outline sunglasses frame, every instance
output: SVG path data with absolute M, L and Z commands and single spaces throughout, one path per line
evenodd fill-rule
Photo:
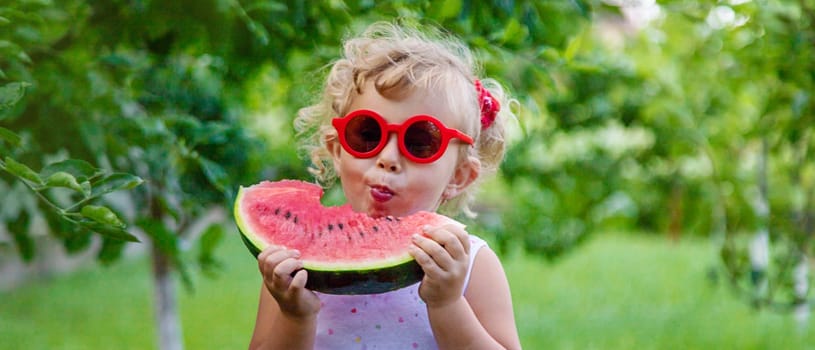
M 374 111 L 365 109 L 360 109 L 352 111 L 343 117 L 337 117 L 332 120 L 332 124 L 337 132 L 340 143 L 345 150 L 350 154 L 358 158 L 370 158 L 380 153 L 382 149 L 386 146 L 389 139 L 389 135 L 393 132 L 397 134 L 397 144 L 402 155 L 408 159 L 416 163 L 432 163 L 443 155 L 452 139 L 458 139 L 470 145 L 473 145 L 473 139 L 469 136 L 458 130 L 446 127 L 443 123 L 433 116 L 427 115 L 416 115 L 411 117 L 401 124 L 390 124 L 379 114 Z M 421 158 L 414 155 L 409 152 L 405 143 L 405 134 L 412 125 L 418 122 L 424 122 L 426 121 L 434 125 L 441 132 L 441 142 L 439 148 L 432 156 L 425 158 Z M 356 117 L 369 117 L 374 119 L 378 124 L 382 133 L 379 144 L 371 150 L 366 152 L 360 152 L 353 149 L 347 142 L 345 133 L 347 125 Z

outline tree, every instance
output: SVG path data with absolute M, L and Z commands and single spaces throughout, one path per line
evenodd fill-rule
M 717 2 L 665 2 L 660 5 L 664 15 L 651 25 L 633 31 L 623 17 L 625 10 L 611 1 L 474 1 L 316 2 L 255 0 L 143 2 L 71 0 L 55 5 L 31 0 L 0 7 L 0 188 L 5 197 L 3 221 L 23 259 L 35 250 L 27 222 L 34 216 L 46 217 L 52 234 L 71 252 L 84 251 L 95 236 L 104 242 L 98 254 L 101 263 L 115 262 L 127 241 L 140 238 L 149 244 L 157 290 L 156 312 L 162 349 L 181 348 L 181 337 L 174 309 L 174 272 L 189 286 L 191 271 L 217 272 L 213 251 L 225 233 L 219 223 L 193 233 L 189 227 L 213 207 L 230 207 L 235 187 L 265 178 L 308 178 L 304 160 L 298 158 L 288 130 L 261 130 L 249 115 L 263 113 L 276 125 L 287 125 L 337 53 L 342 36 L 375 20 L 394 19 L 439 25 L 464 39 L 484 62 L 485 75 L 499 78 L 518 99 L 520 132 L 515 133 L 497 186 L 513 189 L 512 201 L 498 195 L 478 222 L 503 248 L 518 244 L 531 252 L 554 258 L 574 248 L 596 231 L 614 229 L 722 235 L 723 261 L 734 281 L 752 290 L 745 234 L 764 225 L 777 248 L 778 268 L 752 274 L 768 276 L 770 293 L 756 298 L 763 305 L 783 294 L 801 302 L 803 294 L 794 291 L 790 266 L 804 266 L 812 252 L 813 168 L 806 160 L 812 153 L 813 88 L 811 2 L 721 4 Z M 753 210 L 759 179 L 766 179 L 767 218 Z M 600 34 L 624 33 L 619 48 Z M 200 254 L 191 258 L 184 251 L 197 242 Z M 754 165 L 764 157 L 767 172 Z M 122 189 L 114 200 L 105 195 Z
M 587 11 L 579 1 L 547 4 L 525 1 L 510 5 L 500 1 L 481 6 L 474 2 L 361 3 L 280 1 L 175 1 L 171 2 L 67 1 L 55 6 L 41 1 L 22 1 L 0 8 L 0 28 L 4 41 L 0 70 L 4 85 L 0 129 L 3 141 L 2 187 L 27 186 L 28 190 L 15 190 L 10 202 L 33 202 L 36 206 L 22 206 L 3 220 L 14 234 L 16 246 L 24 258 L 34 255 L 26 217 L 47 216 L 51 233 L 61 239 L 70 253 L 85 250 L 97 232 L 105 243 L 97 255 L 102 263 L 116 262 L 126 241 L 139 237 L 149 243 L 156 289 L 156 311 L 160 349 L 182 348 L 174 301 L 173 270 L 189 285 L 191 267 L 210 271 L 218 267 L 211 254 L 224 232 L 217 223 L 200 232 L 188 232 L 191 224 L 213 206 L 229 206 L 237 184 L 256 182 L 260 173 L 269 178 L 306 178 L 305 167 L 289 144 L 273 144 L 278 149 L 264 149 L 257 134 L 244 127 L 246 107 L 258 102 L 248 98 L 247 89 L 261 85 L 259 75 L 271 73 L 277 77 L 266 97 L 280 101 L 295 101 L 312 88 L 305 77 L 335 57 L 341 39 L 347 29 L 376 20 L 399 16 L 412 21 L 436 21 L 448 25 L 477 47 L 500 58 L 509 57 L 512 50 L 523 51 L 524 58 L 538 55 L 524 44 L 547 40 L 562 42 L 566 36 L 540 17 L 546 12 Z M 302 105 L 287 103 L 275 117 L 290 121 L 294 110 Z M 201 254 L 192 262 L 184 251 L 193 242 L 199 242 Z M 114 201 L 101 195 L 116 189 L 130 189 Z M 493 64 L 491 68 L 502 74 L 507 67 Z M 530 28 L 550 31 L 545 37 Z M 529 70 L 533 62 L 524 62 L 521 69 Z M 513 16 L 525 14 L 523 23 Z
M 651 164 L 661 164 L 682 198 L 681 210 L 687 211 L 684 230 L 719 237 L 722 243 L 721 259 L 728 279 L 756 306 L 790 310 L 796 307 L 803 316 L 808 308 L 810 278 L 806 273 L 813 250 L 813 188 L 812 163 L 805 161 L 815 145 L 809 131 L 815 109 L 811 94 L 813 90 L 813 46 L 815 34 L 808 24 L 813 20 L 815 5 L 807 1 L 710 3 L 667 2 L 662 8 L 663 16 L 625 48 L 635 63 L 649 99 L 647 106 L 639 110 L 637 120 L 657 135 L 656 145 L 666 150 L 649 155 Z M 653 188 L 659 200 L 670 200 L 672 190 Z
M 189 232 L 189 226 L 211 206 L 226 204 L 236 183 L 253 171 L 251 157 L 260 146 L 238 123 L 234 107 L 228 107 L 228 95 L 220 95 L 224 79 L 219 62 L 204 54 L 186 50 L 198 43 L 194 35 L 173 51 L 171 30 L 154 32 L 134 19 L 151 10 L 123 4 L 73 2 L 56 8 L 42 2 L 21 2 L 0 12 L 13 26 L 3 27 L 11 41 L 4 47 L 9 53 L 0 61 L 4 77 L 16 82 L 5 84 L 2 132 L 4 141 L 2 169 L 12 177 L 2 177 L 4 188 L 23 184 L 32 190 L 8 192 L 8 196 L 36 196 L 36 202 L 6 197 L 8 203 L 35 202 L 35 206 L 21 206 L 4 219 L 23 258 L 31 259 L 34 250 L 28 225 L 29 218 L 39 215 L 47 217 L 51 233 L 62 239 L 69 253 L 87 249 L 93 232 L 102 234 L 103 245 L 97 256 L 103 264 L 117 260 L 126 241 L 135 241 L 137 232 L 127 233 L 125 227 L 138 227 L 150 243 L 156 292 L 156 314 L 162 349 L 181 348 L 180 328 L 177 320 L 172 273 L 174 268 L 189 287 L 189 261 L 184 260 L 183 248 L 196 240 L 202 246 L 196 264 L 206 272 L 218 267 L 211 253 L 223 233 L 218 223 L 201 232 Z M 101 196 L 116 189 L 130 189 L 125 200 L 109 201 Z M 158 9 L 155 15 L 158 25 L 166 25 L 171 14 Z M 64 153 L 75 159 L 47 161 Z M 29 98 L 22 98 L 23 87 L 29 86 Z

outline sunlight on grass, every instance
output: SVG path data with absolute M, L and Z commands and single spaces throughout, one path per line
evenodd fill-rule
M 758 312 L 736 299 L 725 286 L 716 284 L 706 277 L 715 260 L 714 249 L 705 241 L 689 241 L 673 244 L 660 238 L 614 235 L 601 236 L 555 263 L 517 255 L 505 257 L 505 265 L 512 288 L 519 332 L 525 349 L 658 349 L 673 348 L 714 349 L 723 348 L 756 349 L 766 348 L 803 349 L 815 343 L 815 335 L 800 332 L 790 317 L 767 312 Z M 108 268 L 95 267 L 49 282 L 38 282 L 0 296 L 0 349 L 155 349 L 150 285 L 147 263 L 142 260 L 130 260 Z M 188 349 L 241 349 L 246 347 L 253 327 L 260 281 L 254 262 L 237 237 L 231 237 L 218 253 L 225 266 L 219 279 L 197 278 L 194 293 L 180 292 L 184 339 Z
M 815 337 L 811 334 L 807 337 L 788 316 L 754 310 L 733 295 L 728 286 L 718 284 L 708 277 L 710 269 L 715 267 L 715 250 L 705 241 L 689 241 L 673 244 L 660 238 L 602 236 L 555 264 L 537 263 L 528 258 L 512 258 L 507 261 L 519 327 L 526 348 L 589 349 L 659 349 L 778 348 L 791 349 L 806 348 L 804 344 L 814 344 Z

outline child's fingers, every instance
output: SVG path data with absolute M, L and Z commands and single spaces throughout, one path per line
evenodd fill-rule
M 263 251 L 258 257 L 259 268 L 266 284 L 270 291 L 273 295 L 286 290 L 291 281 L 291 275 L 284 275 L 287 271 L 290 273 L 299 268 L 302 263 L 296 258 L 299 258 L 299 252 L 292 250 L 287 250 L 280 248 L 271 248 Z
M 260 270 L 263 275 L 267 275 L 267 272 L 272 271 L 279 262 L 283 260 L 280 249 L 264 249 L 258 256 L 257 262 Z
M 274 277 L 272 281 L 273 287 L 278 290 L 284 291 L 289 289 L 293 279 L 292 274 L 297 270 L 302 268 L 302 262 L 291 257 L 282 261 L 275 266 L 273 273 Z
M 259 254 L 258 259 L 258 263 L 261 271 L 265 274 L 274 270 L 275 267 L 281 262 L 286 259 L 299 257 L 299 252 L 294 250 L 287 250 L 280 248 L 274 248 L 265 250 Z
M 267 256 L 271 253 L 271 249 L 264 249 L 258 254 L 257 259 L 259 263 L 260 263 L 265 260 Z
M 470 241 L 468 232 L 465 230 L 465 226 L 458 224 L 459 225 L 447 224 L 442 227 L 455 236 L 461 246 L 465 256 L 469 255 L 470 247 Z
M 306 270 L 302 268 L 295 272 L 290 285 L 290 288 L 299 289 L 304 289 L 308 278 Z
M 274 247 L 266 247 L 268 248 L 262 250 L 258 255 L 257 258 L 259 265 L 264 263 L 270 255 L 280 250 L 280 248 Z
M 455 234 L 459 241 L 466 255 L 469 257 L 470 247 L 471 243 L 469 233 L 462 227 L 461 227 L 450 230 Z
M 259 260 L 263 260 L 268 256 L 272 254 L 281 250 L 285 250 L 285 248 L 280 246 L 274 245 L 268 245 L 258 254 L 257 259 Z
M 445 248 L 439 243 L 432 239 L 417 234 L 413 236 L 413 240 L 414 244 L 423 250 L 426 254 L 430 256 L 432 260 L 444 270 L 448 270 L 453 262 L 452 258 Z
M 408 248 L 410 253 L 423 270 L 426 276 L 432 279 L 438 279 L 444 272 L 434 259 L 425 251 L 417 245 L 412 245 Z
M 425 227 L 424 230 L 425 234 L 445 249 L 454 260 L 459 260 L 466 259 L 469 248 L 469 239 L 464 231 L 460 229 L 447 225 L 439 227 Z M 462 239 L 462 231 L 464 234 Z

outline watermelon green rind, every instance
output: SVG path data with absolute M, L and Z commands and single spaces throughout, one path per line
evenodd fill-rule
M 412 285 L 421 280 L 424 275 L 423 271 L 416 261 L 412 259 L 401 264 L 379 269 L 363 270 L 323 271 L 306 269 L 308 273 L 306 288 L 329 294 L 376 294 L 398 289 Z
M 244 232 L 248 232 L 248 225 L 244 222 L 243 217 L 240 212 L 240 206 L 241 200 L 245 192 L 245 188 L 240 185 L 235 201 L 233 216 L 239 229 L 242 240 L 253 255 L 257 258 L 261 251 L 265 248 L 266 244 L 259 239 L 254 235 L 249 236 Z
M 255 258 L 257 258 L 261 252 L 262 250 L 256 247 L 254 243 L 247 238 L 247 237 L 241 230 L 241 238 L 246 247 L 248 248 L 251 254 L 255 256 Z

